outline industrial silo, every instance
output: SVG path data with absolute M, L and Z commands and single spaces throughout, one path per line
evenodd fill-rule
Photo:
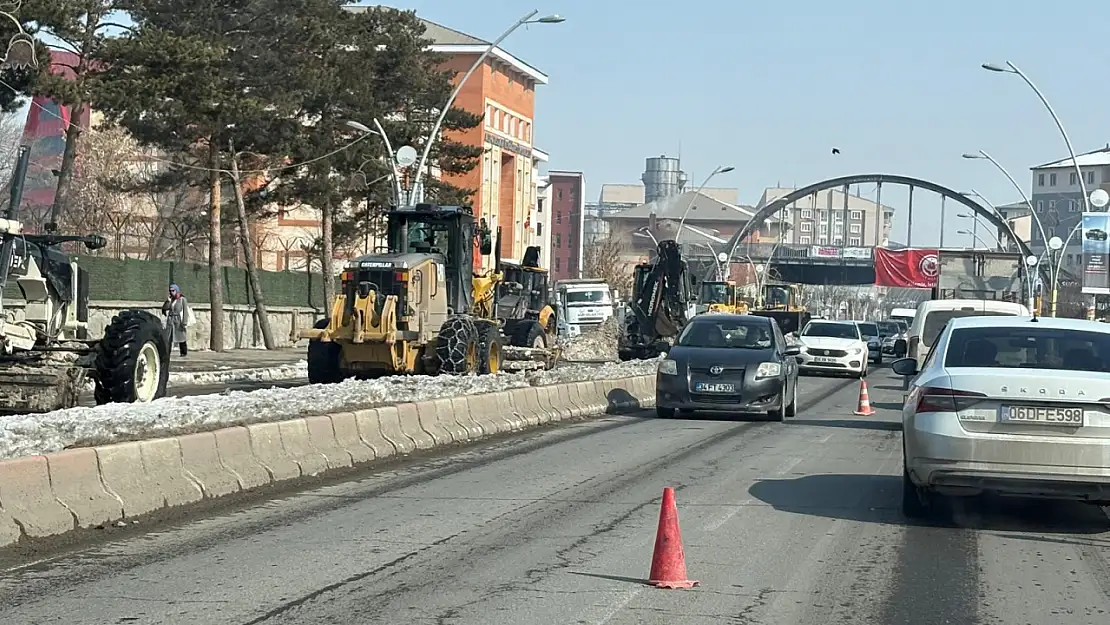
M 682 193 L 686 182 L 686 174 L 680 170 L 680 163 L 679 159 L 662 156 L 653 158 L 647 158 L 645 169 L 642 179 L 645 189 L 645 202 L 650 202 Z

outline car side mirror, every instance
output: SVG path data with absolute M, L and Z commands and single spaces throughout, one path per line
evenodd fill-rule
M 784 356 L 799 356 L 801 353 L 801 346 L 787 346 L 784 352 Z
M 891 365 L 891 369 L 895 374 L 903 376 L 912 376 L 918 374 L 918 368 L 916 358 L 904 358 L 894 361 Z

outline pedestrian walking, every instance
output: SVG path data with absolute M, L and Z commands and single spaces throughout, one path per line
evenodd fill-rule
M 188 352 L 187 341 L 187 329 L 191 321 L 191 312 L 187 300 L 182 293 L 180 287 L 175 284 L 170 284 L 168 292 L 168 296 L 161 309 L 166 319 L 165 323 L 166 331 L 172 343 L 179 346 L 181 357 L 187 356 Z

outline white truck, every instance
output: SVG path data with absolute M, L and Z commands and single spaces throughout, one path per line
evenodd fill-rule
M 597 327 L 607 320 L 613 317 L 615 312 L 613 296 L 609 285 L 605 281 L 593 279 L 566 279 L 555 282 L 554 288 L 558 319 L 559 333 L 572 338 Z

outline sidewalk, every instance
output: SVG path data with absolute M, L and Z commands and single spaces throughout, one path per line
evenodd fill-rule
M 190 352 L 188 356 L 182 358 L 174 348 L 170 360 L 170 386 L 180 386 L 245 381 L 273 381 L 303 378 L 307 376 L 305 359 L 306 351 L 304 347 L 273 350 L 255 349 L 229 350 L 225 352 Z

